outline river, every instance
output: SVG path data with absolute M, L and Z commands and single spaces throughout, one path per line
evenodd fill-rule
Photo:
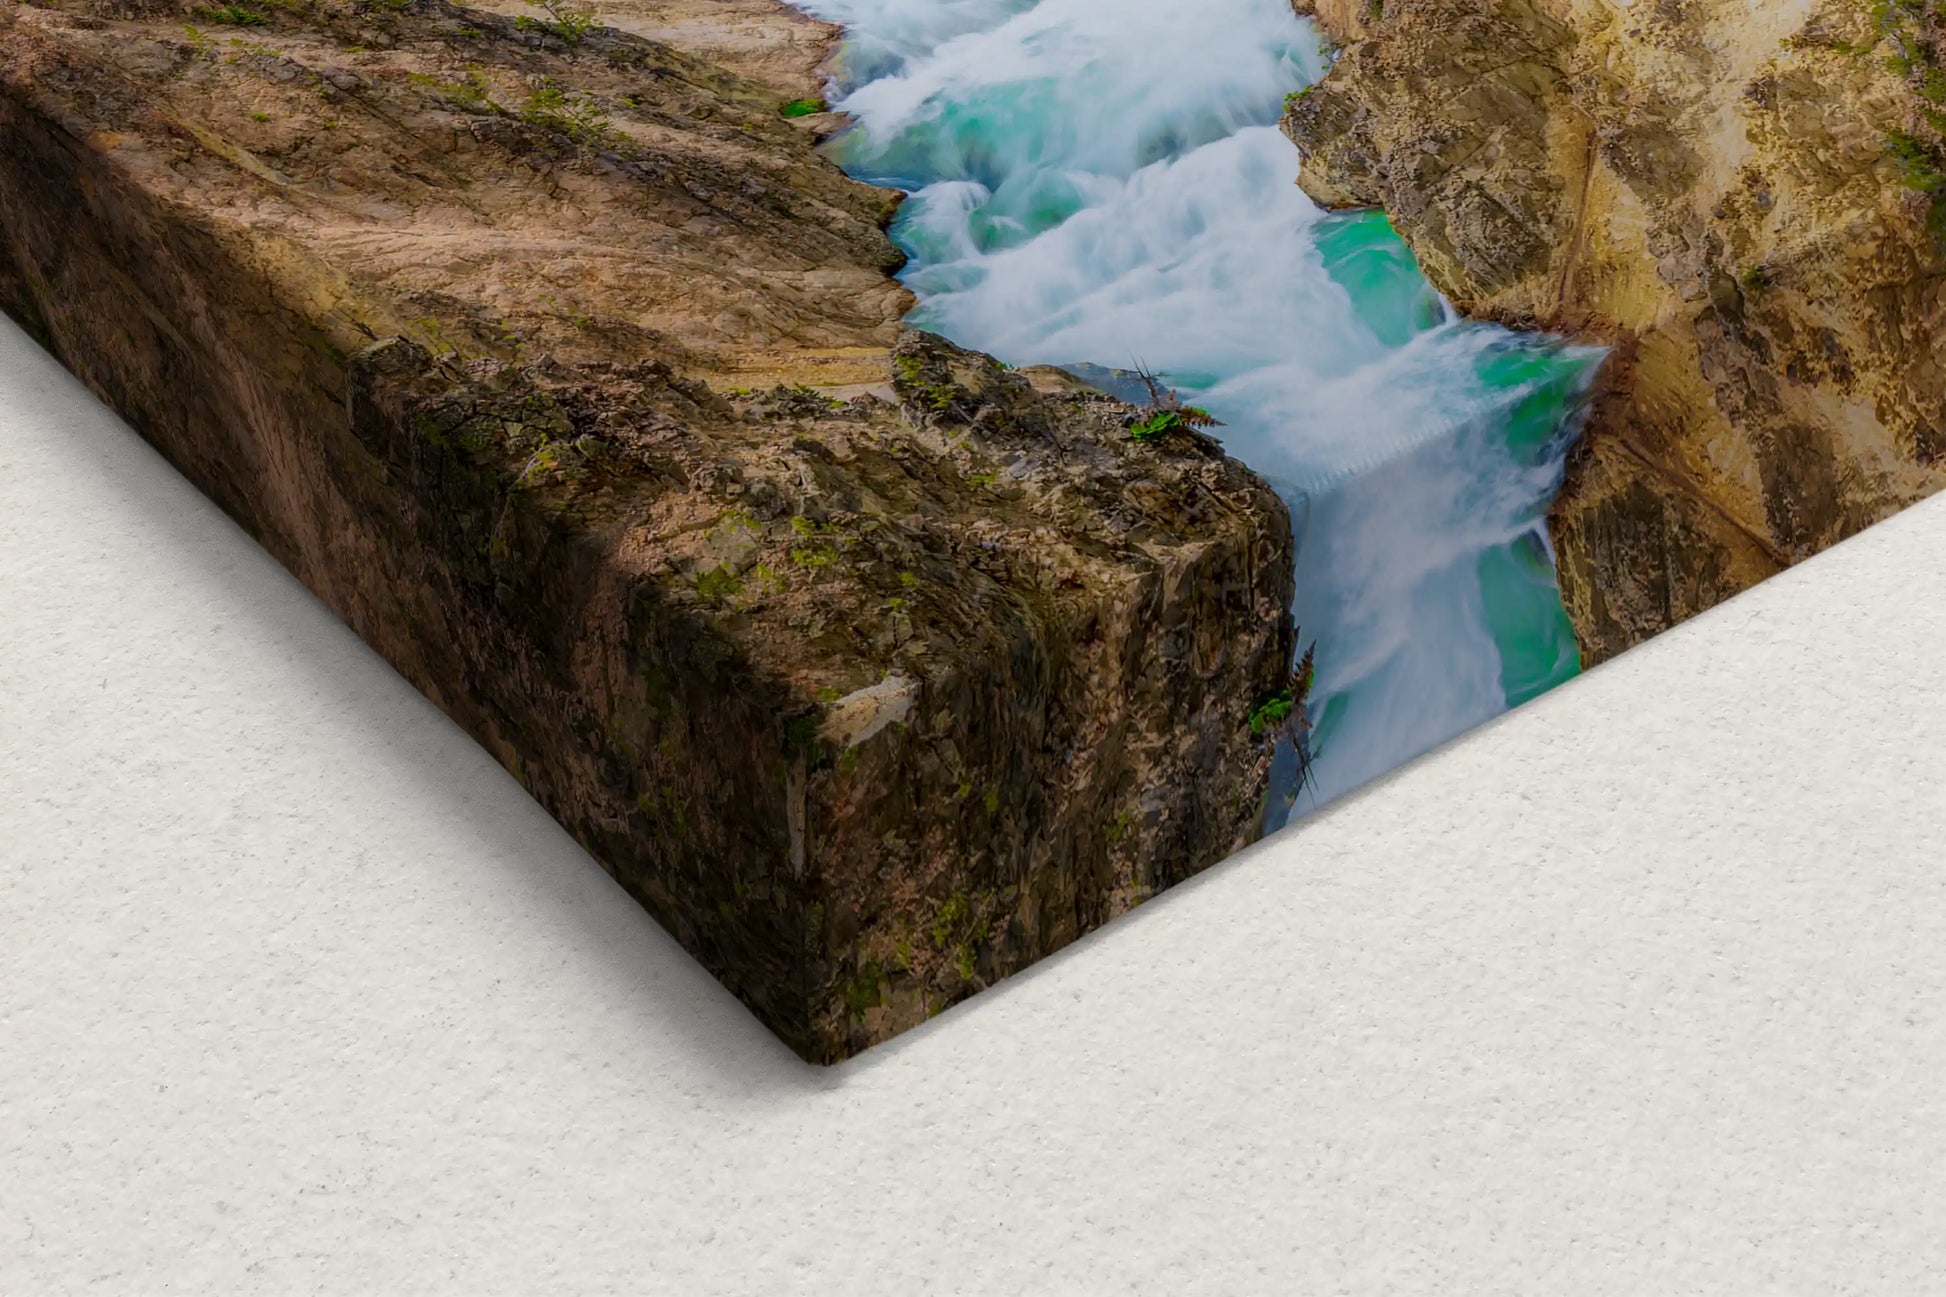
M 1316 651 L 1310 785 L 1280 790 L 1267 816 L 1272 829 L 1571 676 L 1580 668 L 1574 637 L 1559 597 L 1545 521 L 1600 353 L 1455 318 L 1380 213 L 1326 214 L 1295 186 L 1300 154 L 1275 127 L 1286 97 L 1319 78 L 1328 65 L 1315 28 L 1275 0 L 810 0 L 806 9 L 849 30 L 833 68 L 832 102 L 856 123 L 827 147 L 852 176 L 910 193 L 892 234 L 911 259 L 901 276 L 920 301 L 907 321 L 1012 363 L 1150 370 L 1224 422 L 1212 431 L 1291 502 L 1299 556 L 1294 616 Z

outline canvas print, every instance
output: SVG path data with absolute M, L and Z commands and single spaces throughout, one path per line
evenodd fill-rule
M 910 1028 L 1390 769 L 1919 499 L 1945 480 L 1946 51 L 1939 0 L 1291 0 L 233 0 L 0 0 L 0 304 L 500 761 L 703 964 L 804 1058 L 830 1063 Z

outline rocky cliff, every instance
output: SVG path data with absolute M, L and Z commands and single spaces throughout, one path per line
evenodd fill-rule
M 490 11 L 430 0 L 281 0 L 190 8 L 171 0 L 0 1 L 0 302 L 505 765 L 709 968 L 805 1057 L 833 1060 L 914 1024 L 1227 854 L 1257 832 L 1271 737 L 1251 711 L 1289 684 L 1293 553 L 1286 509 L 1265 483 L 1192 431 L 1132 438 L 1132 410 L 1053 371 L 1016 372 L 897 324 L 909 299 L 890 277 L 892 196 L 849 181 L 813 151 L 831 123 L 812 99 L 833 32 L 763 0 L 702 0 Z
M 1894 512 L 1946 483 L 1945 256 L 1946 90 L 1937 0 L 1316 0 L 1314 15 L 1343 48 L 1326 79 L 1291 101 L 1284 127 L 1305 153 L 1301 184 L 1321 204 L 1385 208 L 1434 284 L 1468 314 L 1610 343 L 1606 385 L 1552 517 L 1562 590 L 1588 662 L 1599 661 Z

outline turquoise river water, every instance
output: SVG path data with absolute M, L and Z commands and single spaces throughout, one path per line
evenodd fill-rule
M 1327 65 L 1316 32 L 1282 0 L 808 0 L 807 10 L 848 28 L 830 94 L 856 124 L 828 146 L 849 174 L 910 193 L 892 234 L 911 259 L 902 276 L 920 300 L 908 321 L 1011 363 L 1149 369 L 1225 422 L 1215 433 L 1290 500 L 1299 548 L 1296 619 L 1317 648 L 1311 787 L 1270 812 L 1272 827 L 1571 677 L 1579 668 L 1575 641 L 1558 595 L 1545 519 L 1599 354 L 1455 319 L 1380 213 L 1325 214 L 1295 186 L 1300 154 L 1275 127 L 1286 96 L 1319 78 Z

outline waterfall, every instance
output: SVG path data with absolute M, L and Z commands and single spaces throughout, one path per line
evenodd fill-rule
M 833 71 L 833 101 L 856 122 L 828 146 L 851 175 L 910 193 L 892 234 L 911 259 L 902 276 L 920 300 L 908 322 L 1015 364 L 1059 364 L 1085 375 L 1144 366 L 1224 422 L 1214 432 L 1290 501 L 1299 549 L 1295 618 L 1317 647 L 1310 788 L 1282 790 L 1268 824 L 1308 810 L 1575 674 L 1579 655 L 1556 588 L 1545 520 L 1600 352 L 1457 319 L 1433 290 L 1380 213 L 1326 214 L 1294 185 L 1300 155 L 1275 126 L 1286 97 L 1320 77 L 1327 61 L 1315 31 L 1282 0 L 809 0 L 806 9 L 849 29 Z

